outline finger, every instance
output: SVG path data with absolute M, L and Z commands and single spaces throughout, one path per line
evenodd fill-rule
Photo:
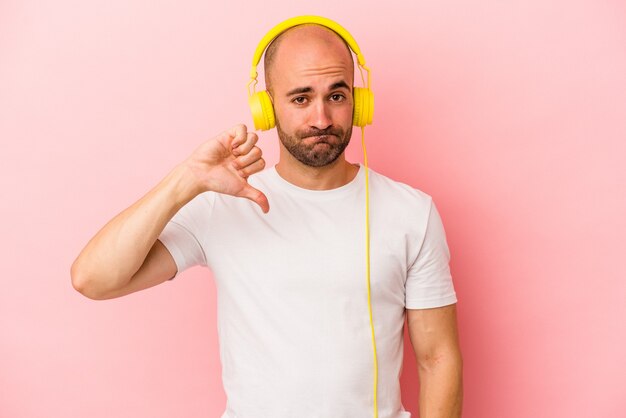
M 246 141 L 247 137 L 247 126 L 243 124 L 239 124 L 234 126 L 227 131 L 228 135 L 232 138 L 231 144 L 231 148 L 237 147 Z
M 259 147 L 254 147 L 246 154 L 238 157 L 232 161 L 233 166 L 238 169 L 243 168 L 253 163 L 258 160 L 262 157 L 262 152 Z
M 238 146 L 233 146 L 233 155 L 237 156 L 247 154 L 254 146 L 258 140 L 258 137 L 256 133 L 251 132 L 247 134 L 246 141 L 242 143 Z
M 268 213 L 269 209 L 269 203 L 267 197 L 260 191 L 256 189 L 249 185 L 246 185 L 239 196 L 249 199 L 259 205 L 264 213 Z
M 265 166 L 265 162 L 262 158 L 245 167 L 238 170 L 238 172 L 242 177 L 246 178 L 253 174 L 254 174 L 263 170 Z

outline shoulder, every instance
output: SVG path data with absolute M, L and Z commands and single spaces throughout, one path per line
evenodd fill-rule
M 432 197 L 428 194 L 419 189 L 407 184 L 392 179 L 369 168 L 369 179 L 371 192 L 376 195 L 378 199 L 383 199 L 388 203 L 394 206 L 403 207 L 410 210 L 420 209 L 423 210 L 429 210 L 432 203 Z

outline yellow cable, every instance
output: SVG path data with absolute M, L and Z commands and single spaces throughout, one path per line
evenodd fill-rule
M 366 197 L 366 263 L 367 281 L 368 301 L 369 313 L 372 337 L 373 354 L 374 362 L 374 418 L 378 418 L 377 396 L 378 369 L 375 336 L 371 302 L 370 279 L 370 240 L 369 217 L 369 185 L 368 166 L 367 155 L 364 136 L 364 127 L 361 127 L 362 145 L 364 155 L 365 175 Z

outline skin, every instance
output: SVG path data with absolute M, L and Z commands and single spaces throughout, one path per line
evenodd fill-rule
M 420 383 L 419 404 L 419 418 L 460 418 L 462 414 L 463 390 L 462 378 L 463 362 L 459 343 L 456 314 L 456 303 L 448 306 L 430 309 L 407 309 L 407 320 L 410 339 L 416 356 Z
M 316 25 L 308 25 L 291 29 L 283 34 L 270 66 L 267 70 L 271 96 L 277 121 L 277 129 L 280 140 L 280 158 L 275 170 L 285 179 L 302 188 L 318 190 L 331 189 L 344 185 L 353 179 L 358 171 L 358 165 L 347 163 L 344 150 L 351 138 L 353 105 L 352 92 L 354 70 L 351 54 L 341 39 L 330 30 Z
M 247 183 L 247 177 L 264 169 L 265 163 L 261 156 L 261 150 L 255 145 L 258 139 L 256 134 L 248 133 L 245 125 L 237 125 L 200 145 L 188 158 L 177 166 L 158 184 L 139 200 L 109 221 L 87 244 L 72 265 L 71 272 L 72 284 L 77 291 L 92 299 L 99 300 L 123 296 L 161 283 L 173 277 L 178 272 L 173 258 L 158 238 L 168 221 L 187 203 L 200 193 L 212 191 L 249 199 L 259 205 L 264 212 L 269 211 L 269 204 L 265 195 Z
M 248 199 L 256 203 L 264 213 L 270 211 L 266 195 L 248 184 L 247 178 L 266 167 L 261 151 L 256 145 L 258 135 L 248 132 L 246 125 L 237 125 L 202 144 L 143 197 L 109 221 L 86 245 L 70 268 L 73 287 L 87 297 L 97 300 L 116 298 L 160 284 L 176 275 L 176 264 L 158 237 L 175 213 L 200 193 L 211 191 Z M 280 157 L 276 169 L 280 176 L 299 187 L 315 190 L 332 189 L 347 184 L 357 175 L 358 165 L 346 162 L 344 149 L 351 137 L 353 104 L 352 100 L 353 70 L 352 57 L 341 39 L 328 29 L 313 25 L 303 25 L 285 32 L 273 52 L 271 66 L 266 70 L 270 94 L 275 110 L 280 141 Z M 418 363 L 420 380 L 420 418 L 461 417 L 462 391 L 462 365 L 456 321 L 456 305 L 430 309 L 406 309 L 410 337 Z

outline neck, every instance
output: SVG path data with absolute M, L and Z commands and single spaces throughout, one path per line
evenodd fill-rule
M 320 167 L 313 167 L 305 165 L 296 159 L 287 151 L 281 147 L 280 158 L 279 162 L 275 166 L 277 172 L 283 179 L 301 188 L 313 190 L 328 190 L 340 187 L 348 183 L 353 180 L 358 172 L 359 168 L 358 164 L 352 164 L 346 161 L 344 152 L 332 163 L 326 166 Z

